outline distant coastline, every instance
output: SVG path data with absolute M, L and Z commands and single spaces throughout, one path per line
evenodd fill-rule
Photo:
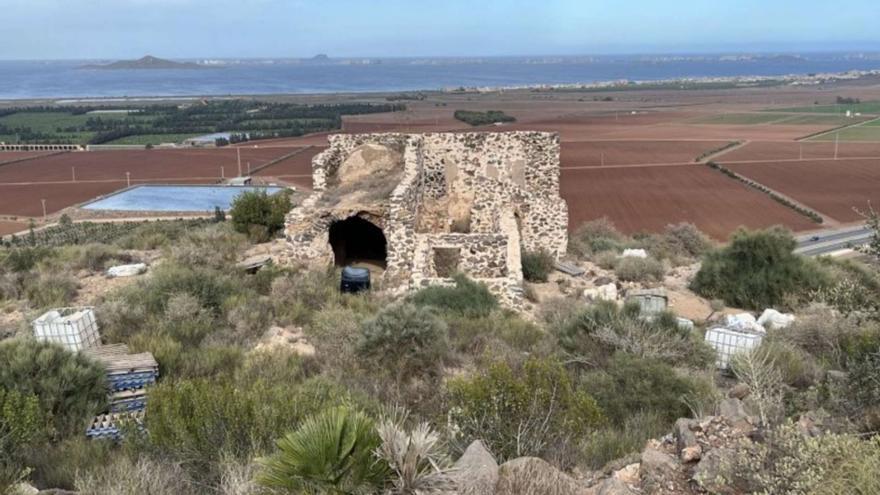
M 129 63 L 117 63 L 114 67 L 123 70 L 80 70 L 97 65 L 83 61 L 0 61 L 0 100 L 55 100 L 212 97 L 280 95 L 304 95 L 401 93 L 422 91 L 469 92 L 512 90 L 555 91 L 606 91 L 652 89 L 717 89 L 771 85 L 814 85 L 880 75 L 880 54 L 837 55 L 809 56 L 760 56 L 738 55 L 708 56 L 548 57 L 529 57 L 406 59 L 339 59 L 328 57 L 301 59 L 193 60 L 172 62 L 174 68 L 224 68 L 220 70 L 138 70 Z M 167 68 L 164 64 L 140 63 L 158 68 Z
M 89 64 L 81 66 L 80 69 L 103 70 L 200 70 L 214 68 L 218 66 L 203 65 L 191 62 L 177 62 L 148 55 L 136 60 L 123 60 L 105 64 Z

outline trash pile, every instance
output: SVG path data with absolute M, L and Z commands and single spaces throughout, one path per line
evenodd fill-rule
M 709 328 L 705 335 L 705 342 L 715 349 L 717 356 L 716 365 L 719 369 L 728 370 L 733 355 L 740 352 L 747 352 L 759 346 L 768 329 L 779 329 L 786 328 L 794 322 L 795 315 L 783 313 L 769 307 L 757 319 L 751 313 L 742 313 L 731 315 L 726 315 L 721 325 Z
M 80 352 L 101 364 L 105 368 L 108 387 L 109 410 L 96 416 L 86 431 L 86 436 L 93 438 L 119 438 L 121 434 L 120 426 L 127 420 L 132 420 L 137 425 L 141 425 L 146 403 L 146 387 L 155 383 L 159 375 L 158 364 L 151 353 L 130 354 L 127 346 L 123 344 L 102 345 L 98 325 L 93 308 L 61 308 L 50 310 L 33 321 L 32 325 L 35 339 L 59 344 L 74 352 Z

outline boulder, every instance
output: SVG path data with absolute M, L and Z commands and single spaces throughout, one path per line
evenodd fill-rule
M 749 395 L 750 391 L 749 386 L 743 383 L 738 383 L 728 391 L 728 398 L 733 398 L 741 400 L 745 398 Z
M 482 441 L 476 440 L 469 445 L 462 456 L 455 463 L 451 476 L 456 484 L 457 492 L 462 495 L 475 495 L 493 493 L 499 474 L 499 467 L 495 459 L 485 446 Z
M 649 257 L 645 249 L 624 249 L 621 255 L 624 259 L 626 257 L 645 258 Z
M 628 485 L 622 481 L 616 478 L 607 478 L 600 486 L 597 495 L 630 495 L 634 493 L 632 489 L 630 489 Z
M 748 415 L 742 402 L 742 401 L 736 398 L 728 398 L 721 401 L 719 405 L 719 415 L 725 417 L 729 422 L 734 423 L 739 421 L 748 419 Z
M 694 445 L 696 446 L 687 447 L 681 450 L 680 455 L 681 462 L 688 463 L 694 462 L 700 460 L 702 453 L 702 447 L 699 445 Z
M 643 450 L 641 456 L 640 477 L 644 486 L 649 489 L 654 489 L 667 484 L 663 481 L 674 475 L 679 470 L 679 465 L 675 458 L 664 452 L 650 445 Z
M 723 480 L 730 474 L 735 454 L 734 450 L 730 448 L 715 448 L 704 454 L 694 470 L 693 479 L 701 488 L 711 493 L 726 494 L 732 494 L 736 492 Z
M 628 485 L 636 485 L 639 481 L 639 477 L 640 463 L 633 463 L 625 466 L 612 474 L 612 478 L 620 481 Z
M 593 284 L 596 286 L 601 286 L 614 283 L 614 280 L 610 277 L 604 276 L 600 276 L 593 280 Z
M 112 278 L 119 277 L 124 277 L 135 276 L 146 272 L 147 268 L 146 264 L 142 263 L 138 263 L 136 264 L 119 265 L 108 268 L 106 272 L 107 276 Z
M 780 329 L 788 327 L 794 322 L 795 318 L 793 314 L 782 313 L 772 308 L 767 308 L 757 320 L 757 324 L 758 324 L 766 328 L 771 328 Z
M 680 452 L 687 448 L 690 448 L 698 445 L 697 439 L 693 429 L 698 427 L 698 421 L 687 418 L 679 418 L 675 423 L 673 429 L 673 434 L 676 441 L 676 449 Z
M 531 457 L 522 457 L 508 461 L 499 467 L 498 480 L 494 493 L 498 495 L 587 495 L 590 490 L 542 459 Z
M 586 289 L 584 291 L 584 297 L 589 300 L 594 301 L 616 301 L 618 298 L 618 291 L 614 282 L 594 288 Z

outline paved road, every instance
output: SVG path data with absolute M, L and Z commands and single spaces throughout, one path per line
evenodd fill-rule
M 807 235 L 797 237 L 798 246 L 794 252 L 809 256 L 816 256 L 854 247 L 860 245 L 867 244 L 872 236 L 871 230 L 863 226 L 829 230 Z M 814 239 L 817 235 L 819 239 Z

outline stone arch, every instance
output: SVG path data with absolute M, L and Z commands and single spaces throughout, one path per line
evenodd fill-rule
M 377 265 L 384 269 L 387 261 L 387 241 L 382 228 L 369 220 L 358 215 L 354 215 L 344 219 L 332 222 L 329 226 L 329 242 L 332 248 L 334 259 L 334 263 L 338 266 L 344 266 L 356 263 L 364 263 L 372 265 Z

